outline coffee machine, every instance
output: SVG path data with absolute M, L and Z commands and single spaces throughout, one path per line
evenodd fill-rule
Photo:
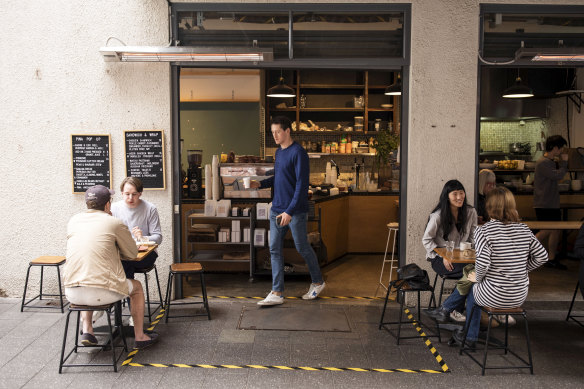
M 203 198 L 203 190 L 202 186 L 203 184 L 201 163 L 202 165 L 202 150 L 187 150 L 187 156 L 189 168 L 187 173 L 188 185 L 188 198 Z

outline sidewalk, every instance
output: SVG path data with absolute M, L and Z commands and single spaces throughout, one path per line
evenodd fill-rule
M 459 356 L 457 349 L 448 347 L 449 332 L 443 332 L 443 343 L 431 338 L 432 344 L 449 369 L 449 373 L 403 372 L 394 369 L 404 369 L 441 371 L 441 366 L 421 337 L 404 341 L 399 347 L 387 332 L 377 328 L 383 300 L 319 299 L 315 301 L 288 300 L 281 307 L 259 308 L 254 300 L 211 298 L 212 321 L 203 317 L 172 319 L 167 325 L 162 321 L 155 327 L 161 338 L 157 344 L 134 355 L 130 364 L 119 368 L 118 374 L 107 368 L 65 368 L 63 374 L 58 375 L 58 363 L 66 314 L 28 311 L 20 314 L 20 299 L 2 298 L 0 302 L 0 388 L 77 387 L 121 388 L 136 387 L 285 388 L 318 386 L 326 388 L 449 387 L 466 386 L 532 388 L 559 387 L 581 387 L 584 373 L 584 328 L 565 320 L 565 311 L 554 310 L 528 311 L 535 370 L 533 377 L 525 370 L 488 371 L 485 377 L 480 376 L 480 368 L 466 356 Z M 282 326 L 287 324 L 262 321 L 261 316 L 289 313 L 301 315 L 311 310 L 313 314 L 310 320 L 323 324 L 331 314 L 345 316 L 347 326 L 334 325 L 327 331 L 249 330 L 237 329 L 250 324 Z M 526 348 L 519 325 L 510 329 L 510 341 L 515 350 L 523 353 Z M 305 368 L 352 368 L 389 370 L 393 372 L 286 370 L 299 367 Z M 77 358 L 83 360 L 109 358 L 111 354 L 81 352 Z M 397 306 L 394 302 L 388 312 L 391 317 L 397 317 Z M 417 334 L 411 325 L 407 323 L 408 334 Z M 505 361 L 505 357 L 496 357 L 493 352 L 494 360 Z M 172 363 L 184 367 L 169 367 Z M 227 368 L 218 365 L 233 365 Z

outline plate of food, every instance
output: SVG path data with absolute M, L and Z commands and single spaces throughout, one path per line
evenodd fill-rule
M 152 246 L 156 245 L 156 242 L 152 241 L 138 241 L 135 243 L 139 246 Z

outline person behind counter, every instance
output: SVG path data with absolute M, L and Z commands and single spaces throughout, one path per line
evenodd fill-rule
M 478 183 L 478 188 L 477 205 L 476 209 L 478 217 L 478 223 L 482 224 L 490 220 L 486 211 L 486 196 L 490 190 L 496 186 L 496 177 L 493 171 L 488 169 L 483 169 L 479 172 Z
M 475 271 L 469 273 L 468 280 L 473 283 L 466 296 L 461 296 L 457 287 L 441 308 L 447 310 L 466 299 L 467 329 L 467 337 L 466 344 L 473 349 L 476 344 L 480 327 L 481 310 L 477 308 L 470 318 L 474 305 L 498 308 L 509 308 L 520 307 L 527 298 L 529 282 L 528 273 L 545 263 L 548 259 L 547 253 L 541 244 L 526 225 L 519 222 L 520 218 L 516 209 L 516 203 L 512 193 L 504 187 L 492 189 L 487 196 L 486 205 L 490 220 L 475 230 L 474 236 L 476 248 Z M 463 337 L 463 331 L 458 329 L 453 332 L 453 342 L 461 345 Z
M 475 209 L 466 202 L 466 193 L 463 184 L 457 180 L 449 180 L 444 186 L 440 196 L 438 205 L 433 210 L 429 218 L 427 226 L 423 236 L 422 241 L 427 253 L 427 260 L 430 261 L 435 272 L 440 275 L 447 275 L 450 277 L 462 276 L 462 270 L 465 264 L 453 264 L 448 259 L 440 257 L 433 250 L 438 247 L 445 247 L 447 241 L 453 241 L 455 248 L 459 247 L 461 242 L 469 242 L 474 230 L 477 225 L 477 213 Z
M 111 191 L 101 184 L 87 189 L 85 196 L 87 210 L 70 218 L 67 228 L 67 245 L 63 279 L 67 299 L 73 304 L 95 306 L 113 303 L 128 297 L 131 301 L 131 315 L 134 321 L 135 348 L 140 349 L 147 347 L 156 342 L 158 334 L 153 332 L 146 334 L 143 329 L 145 300 L 142 286 L 139 281 L 127 279 L 123 271 L 121 259 L 135 259 L 138 253 L 137 247 L 127 227 L 119 220 L 111 216 Z M 93 346 L 97 344 L 92 323 L 95 312 L 85 311 L 81 312 L 83 323 L 81 343 L 86 346 Z
M 560 196 L 558 186 L 558 182 L 563 179 L 567 171 L 568 156 L 565 152 L 564 148 L 567 144 L 566 140 L 560 135 L 555 135 L 547 138 L 545 147 L 546 151 L 542 157 L 536 163 L 534 178 L 534 206 L 537 220 L 542 221 L 561 221 Z M 566 270 L 566 266 L 560 263 L 556 258 L 556 250 L 560 241 L 561 235 L 561 231 L 557 230 L 541 230 L 536 235 L 541 242 L 548 240 L 549 261 L 547 265 L 548 266 Z M 559 162 L 557 165 L 555 159 L 559 157 Z
M 159 245 L 162 241 L 162 236 L 158 212 L 155 206 L 151 203 L 141 198 L 143 190 L 143 184 L 139 178 L 131 177 L 127 177 L 121 182 L 120 188 L 124 200 L 113 203 L 111 207 L 111 211 L 113 216 L 121 220 L 130 229 L 135 239 L 139 241 L 141 240 L 152 241 Z M 148 257 L 141 261 L 123 261 L 123 267 L 127 278 L 134 279 L 136 269 L 151 268 L 158 256 L 154 250 Z
M 274 176 L 261 181 L 252 181 L 250 186 L 254 188 L 263 188 L 274 187 L 274 195 L 270 216 L 270 250 L 272 273 L 272 289 L 265 299 L 258 302 L 258 305 L 268 306 L 281 304 L 285 301 L 282 295 L 284 289 L 284 264 L 282 254 L 283 243 L 286 233 L 290 228 L 294 240 L 296 249 L 307 263 L 312 282 L 307 293 L 301 297 L 306 300 L 316 299 L 325 286 L 316 254 L 308 242 L 306 225 L 308 212 L 309 160 L 307 152 L 291 138 L 291 122 L 288 118 L 280 116 L 274 118 L 271 125 L 271 130 L 275 143 L 281 147 L 276 150 L 275 159 Z

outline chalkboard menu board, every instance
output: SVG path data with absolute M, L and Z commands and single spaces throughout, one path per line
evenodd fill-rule
M 125 152 L 126 176 L 137 177 L 141 179 L 145 189 L 165 189 L 164 149 L 164 138 L 162 130 L 145 130 L 143 131 L 125 131 Z
M 111 170 L 110 147 L 110 137 L 108 134 L 92 135 L 77 135 L 71 135 L 72 159 L 73 193 L 84 193 L 88 187 L 96 185 L 102 185 L 111 189 Z

